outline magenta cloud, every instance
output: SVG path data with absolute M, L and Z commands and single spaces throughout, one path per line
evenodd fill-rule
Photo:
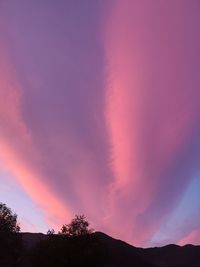
M 0 153 L 1 165 L 14 176 L 22 188 L 44 213 L 47 223 L 57 228 L 78 213 L 84 213 L 92 223 L 92 227 L 135 244 L 146 246 L 152 243 L 152 239 L 175 212 L 189 186 L 199 171 L 200 148 L 199 135 L 200 131 L 199 78 L 200 57 L 199 53 L 200 41 L 198 26 L 200 22 L 198 1 L 134 1 L 130 0 L 100 1 L 64 1 L 52 2 L 19 0 L 17 4 L 9 0 L 0 4 L 0 36 L 2 41 L 0 48 Z M 189 224 L 173 240 L 178 243 L 193 239 L 197 242 L 199 231 L 196 223 Z M 190 218 L 196 221 L 200 218 Z

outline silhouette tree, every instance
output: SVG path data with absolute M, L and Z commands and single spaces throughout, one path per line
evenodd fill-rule
M 17 222 L 17 214 L 13 213 L 11 209 L 6 206 L 6 204 L 0 203 L 0 233 L 1 235 L 4 234 L 18 233 L 20 230 L 19 224 Z
M 75 219 L 74 217 L 69 224 L 67 224 L 63 225 L 59 234 L 68 236 L 69 237 L 83 236 L 84 235 L 90 234 L 92 233 L 92 229 L 89 229 L 89 223 L 84 215 L 75 215 Z
M 49 229 L 47 232 L 47 236 L 51 236 L 55 234 L 55 230 L 53 229 Z
M 21 238 L 19 234 L 20 229 L 19 225 L 17 221 L 17 214 L 13 213 L 11 209 L 6 206 L 6 204 L 0 203 L 0 249 L 1 253 L 0 258 L 0 266 L 14 266 L 15 261 L 16 263 L 19 256 L 21 249 Z

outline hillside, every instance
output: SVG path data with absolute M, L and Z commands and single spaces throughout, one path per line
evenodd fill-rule
M 28 266 L 27 255 L 30 256 L 29 252 L 33 250 L 37 259 L 40 255 L 40 262 L 36 261 L 38 266 L 53 266 L 57 267 L 62 266 L 111 266 L 122 267 L 124 266 L 129 267 L 133 266 L 138 267 L 200 267 L 200 246 L 187 245 L 182 247 L 175 245 L 170 245 L 162 247 L 150 248 L 145 249 L 132 246 L 120 240 L 115 239 L 101 232 L 95 232 L 89 239 L 81 238 L 77 238 L 76 240 L 66 241 L 62 240 L 57 236 L 52 237 L 49 241 L 46 235 L 40 234 L 22 233 L 22 238 L 27 252 L 24 254 L 26 258 L 26 266 Z

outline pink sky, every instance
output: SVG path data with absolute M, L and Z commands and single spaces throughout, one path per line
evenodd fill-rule
M 200 157 L 199 124 L 200 120 L 199 91 L 200 80 L 199 76 L 200 58 L 199 13 L 200 7 L 198 1 L 174 0 L 166 1 L 140 0 L 91 1 L 63 1 L 47 3 L 39 0 L 31 1 L 19 0 L 17 4 L 9 0 L 0 4 L 0 183 L 4 192 L 2 201 L 14 207 L 19 215 L 23 214 L 22 229 L 29 231 L 43 231 L 51 227 L 58 229 L 64 223 L 68 222 L 74 214 L 84 213 L 92 223 L 92 227 L 136 245 L 144 246 L 170 243 L 199 242 L 200 216 L 196 214 L 200 204 L 193 182 L 199 185 L 199 161 Z M 190 206 L 194 207 L 191 214 Z

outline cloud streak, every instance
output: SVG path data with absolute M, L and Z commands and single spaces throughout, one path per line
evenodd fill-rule
M 14 175 L 15 175 L 21 185 L 34 200 L 43 208 L 46 213 L 52 213 L 55 218 L 62 216 L 69 217 L 69 213 L 63 205 L 50 191 L 47 185 L 43 183 L 38 170 L 38 164 L 40 157 L 34 146 L 31 134 L 29 130 L 24 123 L 21 112 L 21 89 L 16 77 L 15 78 L 15 73 L 12 67 L 3 56 L 1 56 L 1 76 L 0 81 L 1 87 L 0 92 L 1 96 L 0 111 L 0 123 L 1 127 L 0 142 L 1 152 L 0 157 L 5 169 L 9 170 Z M 5 50 L 1 47 L 1 54 L 6 55 Z
M 187 156 L 193 144 L 189 143 L 196 130 L 196 125 L 199 121 L 199 107 L 197 99 L 199 81 L 196 73 L 191 73 L 191 68 L 198 67 L 190 63 L 197 52 L 197 47 L 194 43 L 196 30 L 194 23 L 195 19 L 188 24 L 185 14 L 189 20 L 191 14 L 187 13 L 187 2 L 180 6 L 180 2 L 172 3 L 164 3 L 156 4 L 150 1 L 141 2 L 137 1 L 116 1 L 111 12 L 105 40 L 108 63 L 108 95 L 106 116 L 111 145 L 111 166 L 115 177 L 112 192 L 112 199 L 113 223 L 119 229 L 123 229 L 123 237 L 126 233 L 130 238 L 130 232 L 133 232 L 132 241 L 144 244 L 153 233 L 158 229 L 162 222 L 168 215 L 185 189 L 190 180 L 191 171 L 195 168 L 191 158 L 196 155 Z M 124 228 L 124 218 L 131 218 L 126 223 Z M 184 162 L 184 167 L 179 165 Z M 196 84 L 190 82 L 196 80 Z M 196 50 L 192 51 L 195 46 Z
M 20 0 L 16 5 L 11 1 L 1 4 L 0 20 L 1 38 L 5 42 L 1 44 L 0 81 L 0 157 L 5 168 L 12 173 L 23 188 L 44 212 L 47 222 L 56 227 L 68 221 L 74 213 L 85 213 L 95 228 L 138 245 L 151 245 L 155 236 L 176 210 L 184 193 L 198 170 L 200 150 L 199 135 L 200 110 L 198 101 L 199 97 L 199 41 L 198 28 L 199 22 L 198 3 L 194 0 L 189 5 L 187 1 L 170 1 L 166 2 L 119 0 L 111 1 L 104 6 L 98 1 L 61 1 L 57 4 L 40 1 L 29 1 Z M 175 241 L 185 238 L 184 228 Z M 187 231 L 194 230 L 191 225 Z

